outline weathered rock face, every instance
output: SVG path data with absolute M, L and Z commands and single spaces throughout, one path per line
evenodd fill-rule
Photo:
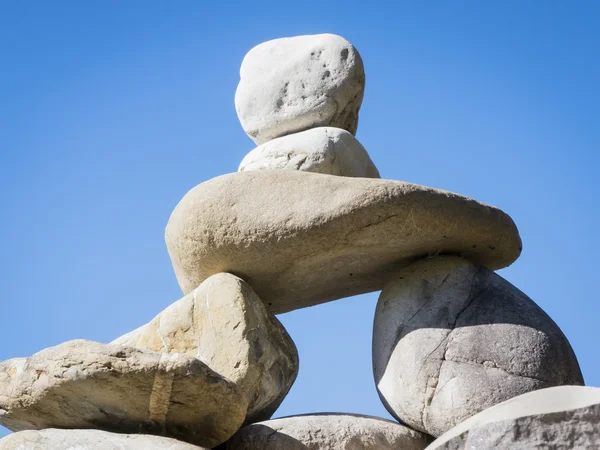
M 378 418 L 346 414 L 316 414 L 311 415 L 288 417 L 254 424 L 244 427 L 229 440 L 219 448 L 223 450 L 407 450 L 423 450 L 429 441 L 429 437 L 399 424 Z
M 427 449 L 433 450 L 451 449 L 455 450 L 468 449 L 486 450 L 491 449 L 597 449 L 600 442 L 600 389 L 590 387 L 562 386 L 531 392 L 512 399 L 485 410 L 458 425 L 433 442 Z
M 118 339 L 112 343 L 161 352 L 180 353 L 199 358 L 215 371 L 236 383 L 249 400 L 246 422 L 252 422 L 269 419 L 291 387 L 297 375 L 299 366 L 297 350 L 291 338 L 278 320 L 267 312 L 263 304 L 248 284 L 236 276 L 226 273 L 221 273 L 208 278 L 196 289 L 163 311 L 149 323 Z
M 200 447 L 168 438 L 156 436 L 139 434 L 121 434 L 95 430 L 78 430 L 47 429 L 39 431 L 23 431 L 9 435 L 0 440 L 0 450 L 150 450 L 207 450 Z
M 358 113 L 363 97 L 365 82 L 363 63 L 356 49 L 344 38 L 330 34 L 322 34 L 278 39 L 265 42 L 251 49 L 243 60 L 240 71 L 240 81 L 234 98 L 238 116 L 245 131 L 255 143 L 260 144 L 281 136 L 321 126 L 331 126 L 345 129 L 355 135 L 358 123 Z
M 259 146 L 246 155 L 239 167 L 239 171 L 274 169 L 295 170 L 350 177 L 380 178 L 378 171 L 364 148 L 353 135 L 342 129 L 330 127 L 320 127 L 274 139 Z
M 493 269 L 507 266 L 519 256 L 521 249 L 519 234 L 512 220 L 500 210 L 456 194 L 398 181 L 342 177 L 294 171 L 264 171 L 229 173 L 201 184 L 188 192 L 174 210 L 166 229 L 167 247 L 181 288 L 187 294 L 212 274 L 226 271 L 241 277 L 250 284 L 272 313 L 280 313 L 382 288 L 394 271 L 420 257 L 437 253 L 459 254 Z
M 179 354 L 156 353 L 115 345 L 105 345 L 88 341 L 76 340 L 43 350 L 28 358 L 11 359 L 0 364 L 0 423 L 13 431 L 49 428 L 91 428 L 117 432 L 159 434 L 207 447 L 215 446 L 229 438 L 242 424 L 246 415 L 247 401 L 235 384 L 216 373 L 200 360 Z
M 400 271 L 381 293 L 375 315 L 373 343 L 374 374 L 379 393 L 387 408 L 396 418 L 419 430 L 438 436 L 467 418 L 498 403 L 527 392 L 552 386 L 584 383 L 575 355 L 567 340 L 555 323 L 533 301 L 497 274 L 458 257 L 439 257 L 420 261 Z

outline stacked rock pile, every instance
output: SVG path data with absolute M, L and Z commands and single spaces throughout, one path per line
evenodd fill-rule
M 322 450 L 413 450 L 451 448 L 598 448 L 600 441 L 600 389 L 585 388 L 575 355 L 561 330 L 532 300 L 493 271 L 512 264 L 521 254 L 521 240 L 512 219 L 500 210 L 453 193 L 398 181 L 382 180 L 368 153 L 355 137 L 365 83 L 362 60 L 350 42 L 331 34 L 273 40 L 255 47 L 244 57 L 235 103 L 243 128 L 258 146 L 243 159 L 237 172 L 206 181 L 188 192 L 173 211 L 166 229 L 166 243 L 183 296 L 146 324 L 106 345 L 77 339 L 26 357 L 0 363 L 0 424 L 18 432 L 0 440 L 0 449 L 123 449 Z M 373 371 L 381 401 L 398 422 L 350 414 L 315 414 L 269 420 L 293 384 L 299 369 L 297 347 L 274 315 L 378 289 L 382 290 L 376 309 L 373 338 Z

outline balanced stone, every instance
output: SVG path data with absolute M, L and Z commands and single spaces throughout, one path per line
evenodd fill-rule
M 263 170 L 229 174 L 212 179 L 195 187 L 182 199 L 173 212 L 166 228 L 166 243 L 180 287 L 187 295 L 212 274 L 226 271 L 241 277 L 250 284 L 272 313 L 281 313 L 349 296 L 381 289 L 396 270 L 421 257 L 439 253 L 459 254 L 495 270 L 512 263 L 520 254 L 521 243 L 517 229 L 510 217 L 498 209 L 452 193 L 398 181 L 342 177 L 298 171 Z
M 431 444 L 426 450 L 509 449 L 521 450 L 532 449 L 598 449 L 600 442 L 600 389 L 591 387 L 569 386 L 561 386 L 531 392 L 512 399 L 485 410 L 454 427 Z
M 249 404 L 246 421 L 250 423 L 270 418 L 280 404 L 291 387 L 298 373 L 298 354 L 294 343 L 280 322 L 270 314 L 248 284 L 236 276 L 226 273 L 220 273 L 210 277 L 193 291 L 167 308 L 147 324 L 116 340 L 112 343 L 161 352 L 180 353 L 199 358 L 215 371 L 236 383 L 249 400 Z
M 222 450 L 384 450 L 423 450 L 429 441 L 429 437 L 402 425 L 379 418 L 347 414 L 315 414 L 309 415 L 289 417 L 267 421 L 250 425 L 243 428 L 218 449 Z
M 239 167 L 238 171 L 245 171 L 271 169 L 285 169 L 352 177 L 380 178 L 379 173 L 365 149 L 352 134 L 339 128 L 327 127 L 320 127 L 274 139 L 259 146 L 246 155 Z
M 35 430 L 23 431 L 9 435 L 0 440 L 0 450 L 150 450 L 206 450 L 205 448 L 178 441 L 170 438 L 140 434 L 128 434 L 112 433 L 104 431 L 87 429 L 68 430 L 60 429 L 45 429 L 39 431 Z
M 413 428 L 438 436 L 469 417 L 500 402 L 527 392 L 552 386 L 584 383 L 576 357 L 566 338 L 549 316 L 522 292 L 494 272 L 459 257 L 448 256 L 422 260 L 402 270 L 384 287 L 377 305 L 374 324 L 373 347 L 374 376 L 380 396 L 390 413 Z
M 247 401 L 234 383 L 216 373 L 200 360 L 180 354 L 157 353 L 115 345 L 106 345 L 84 340 L 76 340 L 43 350 L 28 358 L 17 358 L 0 363 L 0 424 L 14 431 L 50 428 L 91 428 L 117 432 L 159 434 L 206 447 L 215 446 L 229 438 L 242 424 L 246 415 Z
M 278 137 L 316 127 L 329 126 L 341 128 L 355 134 L 358 123 L 358 113 L 364 95 L 365 77 L 363 63 L 356 49 L 344 38 L 331 34 L 321 34 L 278 39 L 262 43 L 250 50 L 243 60 L 240 71 L 240 80 L 235 97 L 236 110 L 244 130 L 258 145 Z

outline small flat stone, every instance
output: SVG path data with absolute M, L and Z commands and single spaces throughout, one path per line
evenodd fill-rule
M 384 287 L 377 305 L 374 323 L 373 348 L 374 376 L 380 396 L 390 413 L 413 428 L 438 436 L 474 414 L 513 397 L 538 389 L 561 385 L 583 384 L 583 378 L 575 355 L 565 336 L 551 318 L 522 292 L 494 272 L 454 255 L 421 260 L 403 269 Z
M 331 34 L 320 34 L 278 39 L 265 42 L 251 49 L 243 60 L 240 71 L 240 80 L 235 97 L 236 110 L 244 130 L 257 145 L 278 137 L 321 126 L 331 126 L 345 129 L 355 135 L 358 123 L 358 112 L 363 98 L 365 82 L 363 63 L 356 49 L 344 38 Z
M 143 433 L 164 435 L 205 447 L 215 446 L 229 438 L 242 424 L 246 415 L 247 401 L 235 384 L 216 373 L 200 360 L 180 354 L 158 353 L 114 345 L 106 345 L 84 340 L 76 340 L 43 350 L 28 358 L 17 358 L 0 363 L 0 424 L 13 431 L 50 428 L 85 428 L 125 433 Z
M 246 171 L 272 169 L 283 170 L 294 170 L 350 177 L 381 178 L 378 171 L 364 148 L 353 135 L 342 129 L 330 127 L 320 127 L 274 139 L 257 147 L 246 155 L 240 165 L 238 171 Z
M 423 450 L 431 439 L 427 436 L 397 423 L 374 417 L 346 414 L 315 414 L 289 417 L 262 422 L 250 425 L 243 428 L 218 449 L 222 450 Z
M 381 289 L 397 269 L 430 254 L 447 253 L 458 254 L 492 269 L 502 268 L 512 263 L 521 253 L 521 241 L 516 227 L 510 217 L 498 209 L 449 192 L 397 181 L 362 178 L 351 178 L 286 170 L 263 170 L 223 175 L 196 186 L 182 199 L 173 212 L 166 228 L 166 243 L 179 284 L 186 295 L 211 275 L 221 272 L 231 272 L 248 282 L 272 314 L 282 313 L 349 296 Z
M 169 438 L 142 434 L 122 434 L 96 430 L 75 429 L 71 430 L 59 429 L 46 429 L 42 430 L 35 430 L 21 431 L 7 436 L 0 440 L 0 450 L 151 450 L 207 450 L 207 449 Z
M 294 343 L 278 319 L 266 311 L 265 307 L 249 285 L 236 276 L 226 273 L 220 273 L 210 277 L 190 293 L 167 308 L 147 324 L 113 341 L 116 344 L 160 352 L 179 353 L 200 359 L 216 372 L 235 382 L 249 400 L 246 423 L 268 420 L 282 402 L 297 376 L 299 365 L 297 350 Z
M 600 444 L 600 389 L 592 387 L 572 386 L 561 386 L 536 391 L 521 395 L 485 410 L 454 427 L 431 444 L 426 450 L 460 450 L 475 449 L 479 450 L 502 449 L 520 450 L 539 449 L 565 450 L 570 449 L 598 449 Z

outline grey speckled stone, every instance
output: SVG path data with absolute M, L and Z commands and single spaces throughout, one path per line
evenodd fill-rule
M 577 360 L 565 336 L 549 316 L 524 294 L 496 273 L 461 258 L 449 256 L 422 260 L 400 271 L 393 280 L 384 287 L 378 302 L 374 324 L 373 347 L 374 374 L 380 396 L 391 414 L 416 429 L 438 436 L 469 417 L 500 402 L 527 392 L 552 386 L 582 384 L 583 380 Z
M 244 427 L 229 440 L 218 449 L 223 450 L 423 450 L 431 438 L 423 434 L 396 423 L 379 418 L 347 414 L 336 414 L 332 413 L 296 416 L 272 420 L 254 424 Z
M 587 449 L 591 450 L 600 448 L 600 389 L 591 387 L 569 386 L 562 386 L 535 391 L 519 396 L 485 410 L 456 426 L 432 443 L 426 450 L 482 450 L 503 449 L 518 450 L 547 449 L 558 450 Z

